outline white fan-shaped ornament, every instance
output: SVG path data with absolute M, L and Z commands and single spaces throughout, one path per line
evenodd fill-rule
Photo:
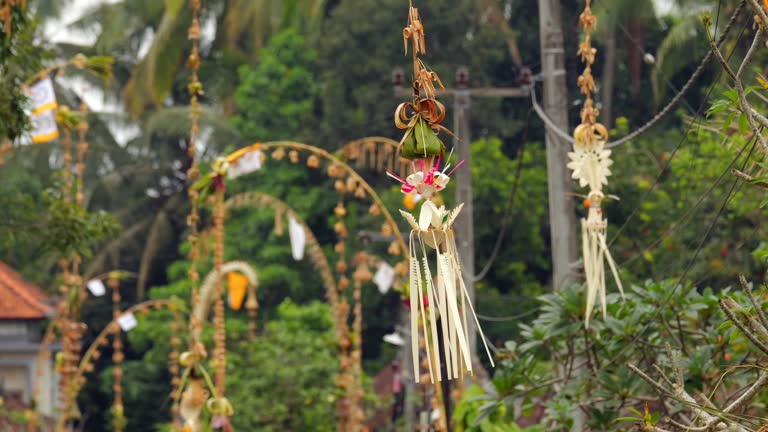
M 606 261 L 623 298 L 623 287 L 618 273 L 618 269 L 608 249 L 606 240 L 607 222 L 603 215 L 601 204 L 604 198 L 602 187 L 608 184 L 608 178 L 611 174 L 610 167 L 613 162 L 610 158 L 611 151 L 604 148 L 605 144 L 605 135 L 592 135 L 596 137 L 588 146 L 576 133 L 576 143 L 574 147 L 574 151 L 569 153 L 570 161 L 566 166 L 573 171 L 572 178 L 578 180 L 580 187 L 589 187 L 587 219 L 581 219 L 582 235 L 582 249 L 583 263 L 587 288 L 587 300 L 585 314 L 585 325 L 588 329 L 591 315 L 599 297 L 603 318 L 607 315 L 606 285 L 605 278 L 605 263 Z
M 431 173 L 417 172 L 404 179 L 391 175 L 403 183 L 403 193 L 417 193 L 425 199 L 417 219 L 413 214 L 399 210 L 411 228 L 409 246 L 410 265 L 409 290 L 411 317 L 412 350 L 414 370 L 414 377 L 419 378 L 419 340 L 422 336 L 435 355 L 442 355 L 445 360 L 446 370 L 444 375 L 439 361 L 435 362 L 428 354 L 427 361 L 432 383 L 445 379 L 454 379 L 463 376 L 464 372 L 473 372 L 469 341 L 468 318 L 475 322 L 490 362 L 494 364 L 490 351 L 476 315 L 462 276 L 461 267 L 452 225 L 462 209 L 463 203 L 452 210 L 446 210 L 444 206 L 438 207 L 431 199 L 433 193 L 444 188 L 450 180 L 450 176 L 435 170 Z M 439 324 L 443 343 L 440 348 L 438 333 Z M 429 265 L 434 250 L 434 268 Z

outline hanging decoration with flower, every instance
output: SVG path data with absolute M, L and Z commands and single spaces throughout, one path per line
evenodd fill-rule
M 570 161 L 566 166 L 573 171 L 572 178 L 578 179 L 580 187 L 588 187 L 589 191 L 584 203 L 588 213 L 586 219 L 581 219 L 583 263 L 587 287 L 587 299 L 585 315 L 585 326 L 589 328 L 589 321 L 598 297 L 600 298 L 603 316 L 607 314 L 605 265 L 606 261 L 623 297 L 623 289 L 616 264 L 611 255 L 606 242 L 607 221 L 602 213 L 602 202 L 606 197 L 603 192 L 603 186 L 608 184 L 608 178 L 611 174 L 610 167 L 613 162 L 610 157 L 612 152 L 604 147 L 609 136 L 607 128 L 598 122 L 599 111 L 594 105 L 592 95 L 596 87 L 591 70 L 597 51 L 591 44 L 591 35 L 595 28 L 597 20 L 591 9 L 591 0 L 586 0 L 586 6 L 579 19 L 579 25 L 584 29 L 585 37 L 579 45 L 578 54 L 586 67 L 578 80 L 579 91 L 586 97 L 581 113 L 581 124 L 574 129 L 574 149 L 569 154 Z
M 454 135 L 440 123 L 445 117 L 445 106 L 436 99 L 437 87 L 444 88 L 437 74 L 427 68 L 417 55 L 426 53 L 424 28 L 417 10 L 410 1 L 408 24 L 402 33 L 407 56 L 409 42 L 412 48 L 414 76 L 413 86 L 414 94 L 413 101 L 400 104 L 395 111 L 394 120 L 397 127 L 406 131 L 397 148 L 402 157 L 411 161 L 412 172 L 405 179 L 388 170 L 388 175 L 401 183 L 401 191 L 414 201 L 423 200 L 418 217 L 405 211 L 400 211 L 411 227 L 409 246 L 410 270 L 408 286 L 414 377 L 419 378 L 419 341 L 422 337 L 432 353 L 426 357 L 431 382 L 462 377 L 465 372 L 473 373 L 468 321 L 473 319 L 480 333 L 491 363 L 492 359 L 463 279 L 453 228 L 453 223 L 461 211 L 463 203 L 451 211 L 435 203 L 436 195 L 447 186 L 454 171 L 462 165 L 463 160 L 450 170 L 451 164 L 446 162 L 444 168 L 440 166 L 446 154 L 446 147 L 440 137 L 441 133 Z M 440 355 L 444 357 L 445 373 L 441 370 Z M 431 250 L 435 256 L 434 264 L 430 265 Z

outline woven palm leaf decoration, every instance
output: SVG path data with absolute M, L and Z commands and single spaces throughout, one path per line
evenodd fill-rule
M 588 187 L 589 191 L 584 203 L 588 210 L 587 218 L 581 220 L 583 261 L 587 287 L 587 299 L 585 315 L 585 326 L 589 328 L 589 321 L 598 297 L 601 303 L 603 318 L 607 313 L 605 263 L 607 262 L 614 279 L 623 297 L 623 289 L 616 264 L 611 255 L 606 242 L 607 221 L 602 213 L 602 202 L 605 198 L 602 187 L 608 184 L 608 178 L 611 174 L 610 167 L 613 162 L 610 157 L 612 152 L 604 147 L 609 136 L 607 128 L 598 122 L 599 111 L 594 105 L 592 94 L 595 90 L 595 82 L 591 72 L 597 51 L 591 44 L 591 35 L 598 21 L 591 9 L 590 0 L 586 0 L 586 7 L 580 16 L 579 23 L 584 30 L 585 36 L 579 45 L 578 54 L 586 67 L 578 80 L 579 91 L 586 97 L 581 114 L 581 124 L 574 129 L 574 149 L 569 154 L 570 161 L 567 166 L 573 171 L 572 177 L 578 180 L 580 187 Z
M 438 135 L 442 133 L 454 135 L 439 123 L 445 118 L 445 107 L 436 98 L 436 85 L 443 87 L 436 73 L 428 69 L 417 55 L 425 53 L 424 29 L 417 9 L 410 3 L 408 24 L 403 33 L 406 53 L 411 42 L 414 68 L 414 101 L 400 104 L 395 111 L 395 126 L 406 131 L 398 147 L 400 155 L 411 162 L 412 173 L 404 179 L 388 170 L 388 175 L 401 183 L 403 193 L 420 197 L 424 201 L 418 217 L 405 211 L 400 211 L 411 228 L 409 246 L 410 268 L 408 284 L 414 377 L 419 377 L 419 340 L 422 336 L 431 354 L 427 356 L 431 382 L 463 377 L 464 372 L 473 373 L 467 320 L 474 320 L 481 335 L 487 354 L 491 356 L 462 277 L 453 228 L 453 224 L 463 205 L 449 211 L 432 200 L 449 183 L 451 174 L 464 162 L 459 162 L 451 171 L 448 163 L 440 170 L 440 166 L 445 154 L 445 145 Z M 445 374 L 441 369 L 440 355 L 445 363 Z M 434 255 L 434 262 L 429 261 Z

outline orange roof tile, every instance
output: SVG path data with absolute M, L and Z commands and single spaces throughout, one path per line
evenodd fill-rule
M 48 296 L 38 287 L 24 280 L 21 275 L 12 269 L 0 260 L 0 320 L 17 319 L 42 319 L 53 314 L 53 309 L 48 303 Z

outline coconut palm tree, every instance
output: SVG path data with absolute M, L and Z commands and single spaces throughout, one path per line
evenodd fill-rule
M 129 67 L 127 79 L 121 90 L 128 112 L 138 117 L 150 106 L 163 106 L 173 91 L 183 67 L 184 54 L 188 49 L 187 31 L 191 18 L 190 6 L 184 0 L 169 0 L 162 2 L 151 0 L 123 0 L 118 2 L 97 4 L 72 25 L 81 29 L 100 29 L 93 49 L 98 53 L 118 53 Z M 237 79 L 236 67 L 242 64 L 252 64 L 256 62 L 259 50 L 270 36 L 288 27 L 294 27 L 308 33 L 319 31 L 323 19 L 328 11 L 326 0 L 214 0 L 207 3 L 203 21 L 203 28 L 216 28 L 212 34 L 204 33 L 205 42 L 203 69 L 215 67 L 216 73 L 211 73 L 212 81 L 207 81 L 209 94 L 222 101 L 232 96 Z

